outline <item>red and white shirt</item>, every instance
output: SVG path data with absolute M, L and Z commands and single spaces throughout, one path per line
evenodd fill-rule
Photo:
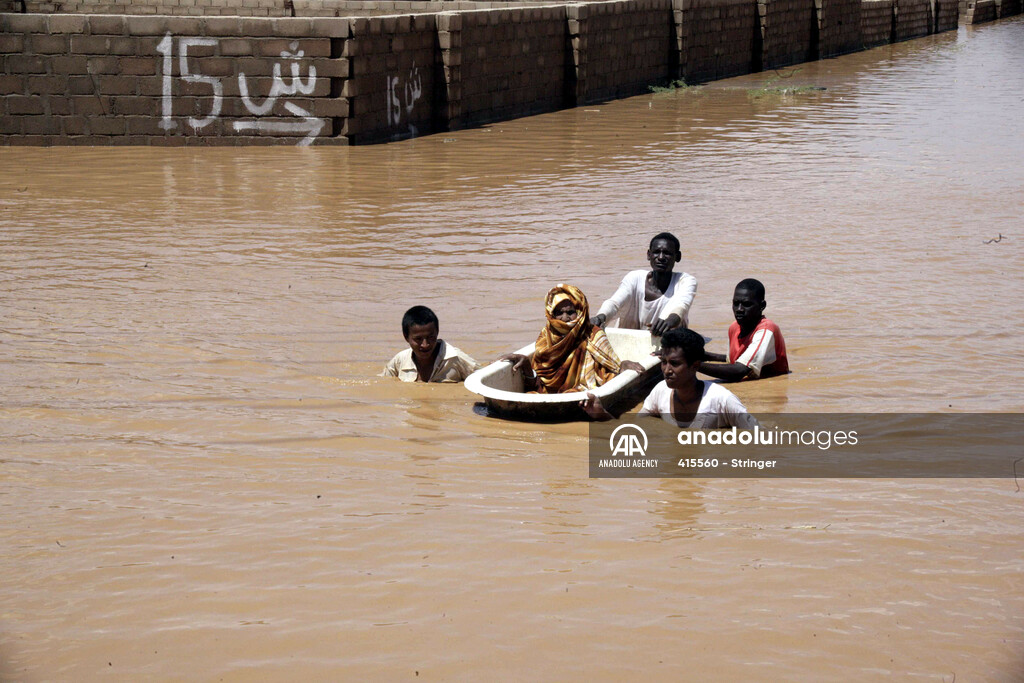
M 789 373 L 789 368 L 784 339 L 778 326 L 767 318 L 762 318 L 751 334 L 741 337 L 739 323 L 733 322 L 728 329 L 729 348 L 728 363 L 740 363 L 750 368 L 754 378 L 775 376 Z

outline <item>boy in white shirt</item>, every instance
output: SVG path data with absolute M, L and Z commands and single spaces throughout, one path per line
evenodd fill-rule
M 438 338 L 439 332 L 439 322 L 435 313 L 426 306 L 414 306 L 405 313 L 402 320 L 403 335 L 410 347 L 398 353 L 388 362 L 380 376 L 396 377 L 405 382 L 463 382 L 478 366 L 477 362 L 454 346 Z

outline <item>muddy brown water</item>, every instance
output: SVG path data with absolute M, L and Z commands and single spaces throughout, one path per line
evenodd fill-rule
M 539 327 L 543 294 L 557 280 L 576 283 L 598 304 L 629 269 L 643 268 L 646 239 L 664 229 L 683 238 L 683 268 L 700 280 L 690 324 L 724 345 L 731 289 L 744 276 L 767 283 L 768 313 L 786 333 L 793 375 L 734 387 L 750 410 L 825 412 L 1021 411 L 1024 242 L 1024 17 L 783 70 L 388 145 L 345 149 L 0 149 L 0 312 L 0 675 L 5 680 L 506 680 L 625 679 L 694 680 L 1022 680 L 1024 674 L 1024 496 L 1013 480 L 589 480 L 584 425 L 529 425 L 480 417 L 462 386 L 404 385 L 372 376 L 402 345 L 399 316 L 413 302 L 436 308 L 446 338 L 481 360 L 531 341 Z M 788 95 L 753 91 L 782 86 L 827 88 Z

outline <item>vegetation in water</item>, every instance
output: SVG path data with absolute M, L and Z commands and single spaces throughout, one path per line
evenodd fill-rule
M 700 89 L 701 86 L 687 84 L 684 79 L 677 79 L 670 82 L 665 86 L 650 86 L 649 88 L 652 93 L 664 93 L 680 91 L 694 91 Z
M 753 88 L 748 91 L 748 95 L 753 98 L 759 98 L 769 96 L 784 96 L 797 95 L 827 90 L 821 86 L 804 85 L 800 86 L 782 85 L 780 82 L 793 76 L 800 68 L 790 70 L 787 74 L 776 70 L 775 75 L 766 80 L 760 88 Z

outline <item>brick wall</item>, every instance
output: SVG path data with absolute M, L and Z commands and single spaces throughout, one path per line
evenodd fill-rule
M 762 63 L 769 68 L 812 51 L 816 30 L 823 54 L 844 51 L 856 40 L 866 47 L 956 27 L 957 0 L 823 0 L 809 13 L 803 0 L 763 0 L 764 54 L 757 0 L 617 0 L 609 3 L 542 6 L 359 18 L 305 18 L 207 17 L 0 13 L 0 144 L 321 144 L 384 141 L 530 114 L 644 90 L 648 86 L 680 75 L 692 83 L 748 73 Z M 988 21 L 1019 7 L 1020 0 L 968 0 L 968 22 Z
M 693 83 L 724 78 L 749 73 L 755 69 L 760 60 L 760 27 L 758 15 L 758 6 L 755 0 L 680 0 L 676 7 L 680 48 L 680 72 L 687 82 Z
M 901 41 L 923 36 L 930 34 L 934 25 L 932 15 L 931 0 L 896 0 L 895 13 L 896 20 L 893 41 Z
M 959 20 L 959 9 L 957 0 L 936 0 L 934 9 L 935 33 L 943 32 L 957 29 Z
M 491 1 L 487 2 L 468 0 L 422 0 L 418 1 L 384 0 L 293 0 L 294 16 L 334 16 L 338 17 L 377 16 L 416 13 L 431 13 L 478 9 L 506 8 L 520 6 L 528 6 L 536 3 L 529 0 L 518 1 Z M 159 0 L 165 2 L 169 0 Z
M 436 15 L 410 15 L 351 19 L 351 35 L 343 49 L 343 55 L 350 60 L 350 77 L 344 85 L 343 95 L 351 101 L 351 114 L 343 132 L 355 142 L 367 142 L 399 139 L 433 132 L 441 127 L 443 94 L 438 91 L 444 86 L 440 71 Z
M 458 32 L 461 51 L 461 80 L 460 107 L 455 116 L 460 125 L 470 125 L 558 109 L 566 105 L 566 79 L 568 51 L 566 32 L 565 6 L 463 12 L 461 16 L 461 28 Z
M 577 88 L 575 103 L 593 102 L 647 91 L 650 85 L 666 81 L 670 74 L 674 32 L 671 0 L 621 0 L 617 2 L 572 6 L 567 7 L 570 39 L 574 47 Z M 580 63 L 580 54 L 586 58 Z
M 995 0 L 997 17 L 1002 18 L 1015 15 L 1020 14 L 1022 10 L 1021 4 L 1022 6 L 1021 0 Z
M 823 58 L 849 53 L 861 49 L 861 0 L 817 0 L 819 36 L 819 56 Z
M 891 43 L 893 39 L 894 9 L 894 0 L 863 0 L 861 11 L 861 32 L 863 48 L 867 49 L 879 45 Z
M 818 21 L 814 0 L 758 0 L 758 8 L 762 41 L 762 68 L 771 69 L 808 61 L 817 57 Z
M 299 142 L 347 142 L 336 133 L 348 112 L 346 99 L 334 95 L 349 72 L 347 59 L 333 57 L 332 44 L 348 35 L 348 20 L 266 19 L 0 14 L 0 35 L 6 44 L 0 88 L 0 135 L 7 144 L 295 144 Z
M 997 8 L 994 0 L 968 0 L 966 10 L 965 23 L 970 24 L 980 23 L 995 20 L 997 17 Z
M 291 11 L 286 5 L 285 0 L 129 0 L 26 0 L 27 12 L 36 13 L 108 14 L 135 15 L 216 16 L 283 17 L 291 16 Z
M 26 11 L 30 13 L 69 13 L 147 15 L 197 16 L 324 17 L 347 17 L 392 15 L 402 13 L 429 13 L 444 10 L 502 8 L 537 4 L 528 0 L 512 1 L 477 2 L 470 0 L 207 0 L 25 0 Z M 21 0 L 0 0 L 0 11 L 21 12 Z

